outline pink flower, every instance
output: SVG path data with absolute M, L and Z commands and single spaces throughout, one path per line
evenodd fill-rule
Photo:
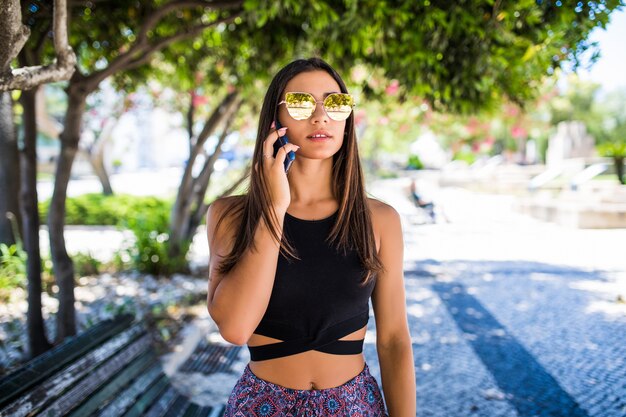
M 367 120 L 366 113 L 364 110 L 360 110 L 355 112 L 355 123 L 359 125 Z
M 522 127 L 518 125 L 516 125 L 511 128 L 511 134 L 513 138 L 518 139 L 522 139 L 527 137 L 527 131 Z
M 518 115 L 519 113 L 519 109 L 515 106 L 510 104 L 505 106 L 505 114 L 509 117 L 514 117 Z
M 367 77 L 367 73 L 365 69 L 362 67 L 354 67 L 352 71 L 352 78 L 355 82 L 360 84 Z
M 205 96 L 199 95 L 194 94 L 193 99 L 193 106 L 196 107 L 202 106 L 208 102 L 207 98 Z
M 395 80 L 392 80 L 390 84 L 386 87 L 385 92 L 386 94 L 391 96 L 395 95 L 398 91 L 399 87 L 399 83 L 398 80 L 394 79 Z
M 478 130 L 481 126 L 479 121 L 475 118 L 472 117 L 468 122 L 466 126 L 465 127 L 467 131 L 470 135 L 474 135 Z

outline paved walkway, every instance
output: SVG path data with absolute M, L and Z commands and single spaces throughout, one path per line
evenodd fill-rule
M 611 417 L 626 416 L 626 304 L 617 301 L 618 296 L 626 297 L 626 266 L 621 242 L 626 242 L 626 230 L 576 230 L 539 222 L 516 214 L 511 207 L 512 197 L 477 195 L 458 189 L 440 190 L 425 183 L 421 186 L 445 211 L 450 223 L 430 225 L 417 224 L 423 217 L 406 197 L 409 183 L 405 178 L 372 184 L 371 194 L 393 205 L 402 215 L 405 235 L 405 282 L 407 294 L 407 309 L 415 357 L 418 416 L 483 416 L 487 417 L 576 416 Z M 174 378 L 179 388 L 204 405 L 223 404 L 249 359 L 247 349 L 225 344 L 207 316 L 196 323 L 207 336 L 200 340 L 195 351 L 180 367 Z M 373 375 L 380 381 L 380 372 L 375 347 L 375 327 L 372 315 L 364 349 Z M 221 362 L 223 366 L 208 376 L 202 372 L 202 364 L 208 360 Z M 222 345 L 219 351 L 209 346 Z
M 443 208 L 449 223 L 419 224 L 426 218 L 407 198 L 410 181 L 406 178 L 376 182 L 367 188 L 372 196 L 392 204 L 402 215 L 405 244 L 405 283 L 407 294 L 407 308 L 416 365 L 418 416 L 448 417 L 453 416 L 576 416 L 609 417 L 626 416 L 626 303 L 617 301 L 617 296 L 626 299 L 626 266 L 624 248 L 626 230 L 577 230 L 541 222 L 516 214 L 513 209 L 514 198 L 509 196 L 474 194 L 461 189 L 440 189 L 427 179 L 432 174 L 421 172 L 419 191 Z M 205 314 L 186 330 L 180 352 L 164 359 L 179 388 L 204 405 L 223 404 L 249 359 L 247 349 L 231 345 L 223 341 L 205 309 L 198 309 Z M 110 228 L 97 231 L 101 239 L 94 241 L 92 228 L 69 228 L 66 232 L 69 251 L 88 249 L 96 256 L 106 259 L 124 238 L 123 234 Z M 172 181 L 155 181 L 151 173 L 113 176 L 114 185 L 119 192 L 137 192 L 136 184 L 156 184 L 157 188 L 141 188 L 147 193 L 170 193 L 177 187 L 179 172 L 167 172 L 162 175 Z M 380 382 L 380 373 L 375 346 L 375 324 L 371 315 L 364 351 L 372 373 Z M 69 193 L 73 195 L 100 189 L 97 181 L 72 181 Z M 204 234 L 201 230 L 194 245 L 194 258 L 204 263 L 207 249 Z M 51 184 L 42 183 L 38 186 L 41 200 L 50 194 Z

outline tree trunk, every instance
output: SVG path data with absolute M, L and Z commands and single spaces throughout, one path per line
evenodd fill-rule
M 121 113 L 120 116 L 107 119 L 101 132 L 95 143 L 90 147 L 87 153 L 89 161 L 94 171 L 100 180 L 103 190 L 103 195 L 113 195 L 113 190 L 110 182 L 110 178 L 104 162 L 105 149 L 112 136 L 113 131 L 118 124 L 121 116 Z
M 28 299 L 27 326 L 30 358 L 37 356 L 52 348 L 45 334 L 41 297 L 42 290 L 41 271 L 41 261 L 39 239 L 39 228 L 40 222 L 38 209 L 37 186 L 37 168 L 36 145 L 37 132 L 36 115 L 36 95 L 40 86 L 31 90 L 23 91 L 20 99 L 23 109 L 24 144 L 21 153 L 21 204 L 23 223 L 23 237 L 25 249 L 27 253 Z
M 102 185 L 102 194 L 107 195 L 113 195 L 113 187 L 111 187 L 111 181 L 109 178 L 109 174 L 106 169 L 104 165 L 104 152 L 92 151 L 87 156 L 91 165 L 99 180 Z
M 626 178 L 624 178 L 624 158 L 623 156 L 621 157 L 615 157 L 613 158 L 617 176 L 619 181 L 622 185 L 626 184 Z
M 0 243 L 5 243 L 10 245 L 16 242 L 17 236 L 14 236 L 13 230 L 9 216 L 14 216 L 18 224 L 18 229 L 21 229 L 21 217 L 19 209 L 19 159 L 17 141 L 14 125 L 13 116 L 12 98 L 10 92 L 0 92 Z
M 215 130 L 221 121 L 229 117 L 239 106 L 241 101 L 237 100 L 238 92 L 232 92 L 227 95 L 208 118 L 201 133 L 199 134 L 195 144 L 191 148 L 190 156 L 187 162 L 172 211 L 170 223 L 170 236 L 169 241 L 168 254 L 173 257 L 181 255 L 183 243 L 193 231 L 190 234 L 189 227 L 192 214 L 190 209 L 193 203 L 193 195 L 202 187 L 197 178 L 193 177 L 192 172 L 195 161 L 202 150 L 206 140 Z M 220 143 L 216 147 L 215 152 L 220 152 Z M 205 165 L 202 171 L 203 172 L 210 168 Z
M 61 151 L 57 162 L 54 189 L 50 205 L 48 220 L 51 252 L 56 280 L 59 290 L 58 298 L 59 306 L 57 317 L 57 330 L 56 341 L 60 342 L 65 338 L 76 334 L 74 284 L 74 269 L 72 261 L 66 251 L 64 235 L 65 205 L 68 185 L 71 173 L 72 165 L 78 149 L 82 119 L 86 105 L 86 98 L 89 92 L 78 82 L 74 82 L 75 74 L 68 87 L 68 105 L 64 129 L 60 136 L 61 144 Z
M 214 171 L 214 165 L 221 154 L 221 147 L 227 137 L 230 133 L 231 126 L 234 121 L 236 114 L 242 103 L 243 102 L 239 101 L 229 115 L 213 155 L 206 160 L 205 165 L 196 180 L 196 185 L 187 208 L 188 216 L 184 230 L 183 240 L 191 240 L 205 213 L 208 208 L 204 201 L 211 177 Z M 244 175 L 231 186 L 225 195 L 230 195 L 246 177 L 246 172 Z
M 97 176 L 102 186 L 103 191 L 102 191 L 104 195 L 113 195 L 113 190 L 110 182 L 110 178 L 105 166 L 104 161 L 104 144 L 102 139 L 97 142 L 94 146 L 88 153 L 88 158 L 94 172 Z

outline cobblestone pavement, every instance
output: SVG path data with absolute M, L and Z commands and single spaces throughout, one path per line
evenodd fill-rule
M 415 208 L 403 197 L 409 182 L 396 180 L 374 188 L 374 195 L 393 205 L 402 214 L 405 237 L 405 276 L 408 314 L 414 349 L 417 385 L 418 416 L 626 416 L 626 304 L 615 301 L 618 295 L 626 295 L 626 269 L 619 243 L 626 241 L 626 230 L 574 230 L 540 222 L 515 214 L 511 209 L 512 198 L 501 196 L 477 196 L 462 190 L 435 190 L 436 201 L 444 207 L 450 223 L 433 225 L 412 225 Z
M 444 212 L 449 222 L 440 224 L 419 224 L 423 218 L 407 197 L 410 181 L 405 178 L 370 184 L 371 195 L 393 205 L 402 216 L 405 239 L 405 282 L 408 316 L 415 358 L 418 416 L 561 417 L 626 417 L 626 304 L 615 301 L 618 295 L 626 298 L 626 266 L 623 260 L 623 244 L 626 240 L 626 230 L 576 230 L 539 222 L 517 214 L 512 209 L 513 197 L 475 194 L 459 189 L 429 189 L 429 183 L 419 184 Z M 205 406 L 224 402 L 249 359 L 247 348 L 223 354 L 221 360 L 229 365 L 207 377 L 190 357 L 174 377 L 180 389 Z M 375 346 L 375 322 L 371 314 L 364 350 L 372 374 L 380 382 L 380 371 Z M 202 343 L 223 343 L 214 326 L 196 350 L 197 356 L 202 354 Z

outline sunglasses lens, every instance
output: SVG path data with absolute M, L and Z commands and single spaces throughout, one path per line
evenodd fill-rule
M 352 111 L 354 104 L 354 100 L 352 96 L 348 94 L 342 93 L 336 93 L 328 95 L 324 102 L 324 107 L 329 117 L 334 120 L 339 121 L 346 120 L 350 115 Z
M 307 93 L 290 92 L 285 95 L 286 107 L 290 116 L 296 120 L 304 120 L 309 118 L 314 112 L 316 104 L 315 99 L 311 95 Z

